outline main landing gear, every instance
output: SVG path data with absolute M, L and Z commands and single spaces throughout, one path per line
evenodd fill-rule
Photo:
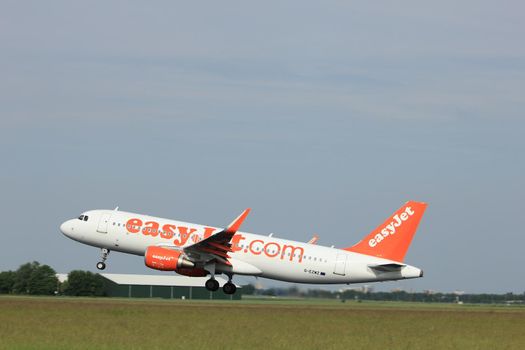
M 208 291 L 214 292 L 219 289 L 219 282 L 215 278 L 215 263 L 205 265 L 204 269 L 210 273 L 212 277 L 205 282 L 205 286 Z M 223 292 L 230 295 L 236 293 L 236 286 L 232 282 L 232 277 L 233 275 L 228 273 L 228 282 L 223 285 Z
M 218 290 L 219 288 L 219 282 L 213 277 L 206 281 L 205 286 L 208 291 L 214 292 Z M 230 295 L 235 293 L 236 292 L 236 288 L 235 284 L 231 282 L 231 277 L 228 282 L 224 284 L 222 288 L 224 293 Z
M 110 250 L 105 248 L 103 248 L 101 249 L 102 253 L 101 261 L 96 264 L 97 269 L 102 270 L 104 270 L 106 266 L 105 262 L 110 252 Z
M 236 288 L 235 284 L 230 281 L 229 281 L 223 285 L 223 292 L 226 294 L 230 294 L 230 295 L 235 293 L 236 292 Z
M 212 277 L 205 282 L 205 286 L 207 290 L 214 292 L 218 290 L 219 288 L 219 282 Z

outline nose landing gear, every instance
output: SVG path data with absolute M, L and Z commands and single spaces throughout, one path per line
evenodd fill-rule
M 101 249 L 102 253 L 101 261 L 96 264 L 97 269 L 102 270 L 104 270 L 106 266 L 105 262 L 110 252 L 110 250 L 105 248 L 103 248 Z

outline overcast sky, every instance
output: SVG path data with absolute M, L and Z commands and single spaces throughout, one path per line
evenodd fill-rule
M 525 292 L 524 249 L 525 54 L 523 14 L 525 7 L 521 1 L 443 1 L 432 3 L 417 1 L 234 2 L 38 1 L 4 1 L 0 3 L 0 222 L 0 270 L 14 269 L 28 261 L 37 260 L 65 273 L 75 268 L 94 270 L 100 251 L 65 238 L 57 229 L 61 222 L 91 208 L 114 208 L 224 227 L 246 207 L 253 209 L 242 229 L 305 242 L 315 233 L 320 235 L 319 244 L 346 247 L 358 241 L 409 199 L 430 203 L 405 262 L 425 269 L 424 279 L 379 284 L 376 289 L 394 289 L 487 292 Z M 140 257 L 111 253 L 107 273 L 150 273 Z M 288 285 L 262 280 L 264 286 Z M 239 278 L 237 282 L 252 282 L 254 278 Z

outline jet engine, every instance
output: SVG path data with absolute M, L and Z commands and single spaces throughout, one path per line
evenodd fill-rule
M 157 270 L 168 271 L 176 271 L 180 269 L 186 270 L 195 267 L 194 263 L 186 258 L 181 251 L 169 249 L 161 247 L 155 246 L 151 246 L 147 248 L 145 255 L 145 265 L 149 267 Z

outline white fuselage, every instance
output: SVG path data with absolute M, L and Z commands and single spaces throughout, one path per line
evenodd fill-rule
M 390 260 L 334 248 L 242 232 L 237 232 L 231 242 L 233 251 L 229 253 L 231 266 L 218 266 L 216 271 L 233 274 L 250 275 L 291 282 L 319 284 L 339 284 L 393 280 L 422 277 L 422 270 L 407 264 L 397 271 L 389 271 L 381 272 L 370 268 L 369 265 L 396 263 Z M 165 246 L 181 250 L 221 230 L 215 227 L 201 225 L 115 210 L 92 210 L 82 214 L 88 217 L 87 221 L 76 219 L 69 220 L 63 223 L 60 228 L 65 235 L 72 239 L 88 245 L 120 252 L 143 256 L 149 246 Z

